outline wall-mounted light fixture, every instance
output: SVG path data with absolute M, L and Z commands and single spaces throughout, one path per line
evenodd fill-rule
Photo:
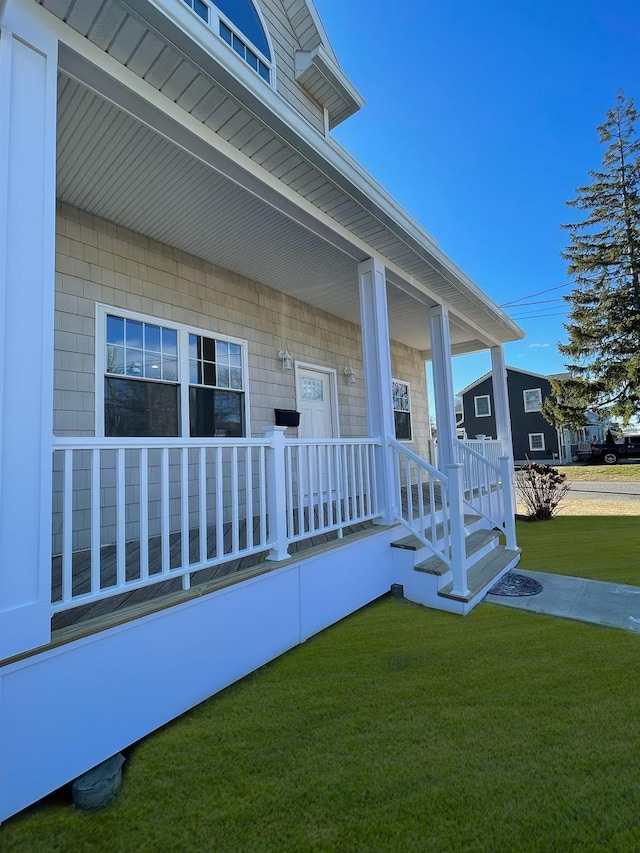
M 356 372 L 350 367 L 346 367 L 343 369 L 343 373 L 345 376 L 348 384 L 355 384 L 357 380 Z
M 282 364 L 281 368 L 283 371 L 287 370 L 291 370 L 293 365 L 293 360 L 291 354 L 286 349 L 278 351 L 278 358 L 281 360 Z

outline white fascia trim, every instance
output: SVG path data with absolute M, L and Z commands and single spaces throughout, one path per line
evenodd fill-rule
M 305 5 L 306 5 L 308 14 L 312 21 L 314 26 L 318 33 L 320 40 L 335 63 L 339 66 L 338 60 L 327 33 L 315 6 L 313 0 L 306 0 Z
M 509 366 L 506 366 L 507 376 L 510 371 L 546 380 L 548 380 L 552 377 L 526 370 Z M 489 371 L 473 382 L 465 387 L 460 391 L 458 393 L 458 397 L 466 393 L 488 378 L 492 376 L 492 371 Z
M 227 66 L 228 58 L 223 41 L 204 39 L 201 27 L 174 0 L 123 0 L 126 6 L 161 33 L 163 24 L 173 24 L 174 32 L 168 35 L 173 45 L 180 48 L 182 42 L 185 57 L 196 63 L 220 86 L 220 70 L 232 80 L 242 85 L 242 91 L 236 85 L 228 91 L 279 136 L 377 218 L 430 265 L 447 277 L 450 282 L 478 301 L 515 339 L 522 339 L 526 334 L 513 320 L 440 250 L 433 238 L 382 188 L 380 184 L 331 137 L 323 137 L 285 101 L 279 93 L 267 85 L 239 60 L 232 69 Z M 219 74 L 212 74 L 207 68 L 213 58 Z M 163 14 L 149 17 L 144 12 L 152 8 Z M 198 57 L 193 55 L 193 42 L 200 49 Z M 242 96 L 250 94 L 252 103 L 246 103 Z M 188 35 L 190 43 L 183 43 L 183 35 Z
M 492 377 L 492 371 L 489 371 L 473 382 L 465 387 L 455 395 L 461 397 L 465 394 L 472 390 L 488 378 Z

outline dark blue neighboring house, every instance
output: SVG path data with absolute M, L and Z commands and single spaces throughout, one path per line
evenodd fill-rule
M 551 385 L 548 377 L 528 371 L 507 367 L 507 379 L 514 459 L 515 462 L 533 461 L 556 462 L 563 461 L 564 451 L 561 434 L 545 420 L 540 411 L 544 400 L 551 394 Z M 484 435 L 489 438 L 496 438 L 496 430 L 492 373 L 488 373 L 467 387 L 458 395 L 462 400 L 462 419 L 457 426 L 464 429 L 466 439 L 472 439 L 479 435 Z

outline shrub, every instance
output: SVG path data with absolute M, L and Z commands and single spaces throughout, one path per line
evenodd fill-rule
M 529 462 L 516 474 L 516 486 L 519 496 L 527 511 L 527 517 L 532 520 L 543 520 L 550 519 L 569 489 L 566 479 L 566 475 L 550 465 Z

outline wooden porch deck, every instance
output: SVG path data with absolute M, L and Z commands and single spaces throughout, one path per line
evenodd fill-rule
M 128 590 L 56 613 L 52 616 L 52 631 L 61 631 L 91 620 L 104 619 L 130 608 L 138 608 L 152 601 L 181 592 L 184 588 L 182 574 L 141 587 Z M 229 560 L 189 573 L 191 589 L 260 567 L 275 568 L 280 564 L 266 560 L 267 550 L 243 556 L 232 557 L 232 525 L 228 523 L 224 525 L 223 552 L 229 554 Z M 73 552 L 72 559 L 73 595 L 78 596 L 91 592 L 91 550 L 85 549 Z M 291 556 L 339 539 L 337 531 L 317 531 L 321 525 L 317 507 L 314 507 L 314 526 L 317 530 L 306 538 L 289 544 L 289 552 Z M 102 590 L 116 585 L 117 559 L 116 544 L 110 544 L 100 548 L 100 581 Z M 125 579 L 132 580 L 140 577 L 140 539 L 125 542 Z M 149 576 L 161 575 L 162 563 L 162 543 L 160 535 L 148 539 Z M 62 598 L 62 557 L 52 556 L 52 603 Z M 181 566 L 182 549 L 180 532 L 172 532 L 169 539 L 169 567 L 177 570 Z M 199 529 L 190 529 L 189 534 L 189 560 L 194 564 L 200 561 Z M 207 557 L 213 561 L 217 558 L 217 533 L 215 524 L 207 528 Z M 369 529 L 374 525 L 370 521 L 343 526 L 344 538 Z M 239 549 L 247 548 L 247 525 L 242 522 L 238 532 Z M 430 499 L 428 485 L 423 485 L 422 505 L 426 515 L 430 510 Z M 257 516 L 253 520 L 253 542 L 260 542 L 260 521 Z M 419 504 L 419 489 L 414 483 L 411 490 L 411 504 L 416 509 Z M 440 490 L 437 486 L 434 495 L 434 511 L 442 509 Z M 402 488 L 402 510 L 406 513 L 409 503 L 407 489 Z M 297 510 L 294 511 L 294 530 L 298 529 Z M 328 524 L 326 505 L 322 524 Z M 308 516 L 305 511 L 305 524 L 309 526 Z
M 184 590 L 183 576 L 180 575 L 135 589 L 131 589 L 54 614 L 52 618 L 52 631 L 59 631 L 89 620 L 101 618 Z M 190 573 L 190 588 L 229 577 L 259 566 L 277 568 L 279 563 L 266 560 L 267 550 L 244 556 L 232 557 L 231 524 L 225 524 L 223 551 L 230 554 L 230 560 Z M 78 596 L 89 592 L 91 587 L 91 550 L 74 551 L 72 560 L 73 594 Z M 102 589 L 116 585 L 117 563 L 116 545 L 107 545 L 100 548 L 100 576 Z M 290 556 L 339 539 L 338 531 L 317 532 L 289 545 Z M 140 540 L 131 540 L 125 544 L 125 578 L 132 580 L 140 576 Z M 148 539 L 149 575 L 160 575 L 162 566 L 162 544 L 160 535 Z M 62 594 L 62 558 L 55 555 L 52 559 L 52 602 L 60 601 Z M 170 533 L 170 567 L 175 570 L 181 565 L 181 532 Z M 189 533 L 190 563 L 199 562 L 199 531 L 193 528 Z M 212 560 L 216 558 L 216 525 L 210 525 L 207 530 L 207 556 Z M 346 537 L 372 527 L 373 523 L 368 521 L 344 526 L 342 535 Z M 246 525 L 242 524 L 239 531 L 239 548 L 245 548 L 247 541 Z M 259 517 L 254 519 L 254 541 L 259 542 Z M 319 526 L 316 507 L 316 527 Z

